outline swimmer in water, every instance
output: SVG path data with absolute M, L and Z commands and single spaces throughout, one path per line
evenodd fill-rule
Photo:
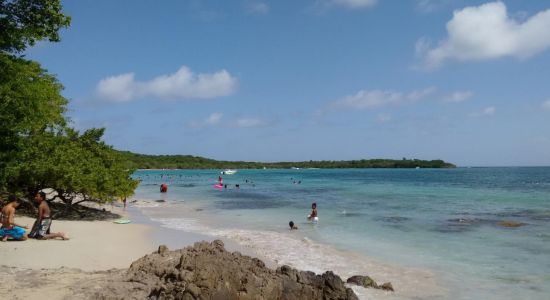
M 293 221 L 290 221 L 289 224 L 290 230 L 296 230 L 298 229 L 297 225 L 296 227 Z
M 312 203 L 312 210 L 310 214 L 307 219 L 311 221 L 311 220 L 315 220 L 315 219 L 317 216 L 317 205 L 314 201 L 314 203 Z

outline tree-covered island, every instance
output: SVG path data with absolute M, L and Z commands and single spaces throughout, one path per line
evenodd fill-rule
M 408 159 L 404 158 L 400 160 L 384 159 L 369 159 L 338 161 L 317 161 L 287 162 L 257 162 L 235 161 L 220 161 L 197 156 L 185 155 L 150 155 L 138 154 L 124 151 L 120 154 L 124 157 L 128 168 L 137 169 L 251 169 L 276 168 L 280 169 L 291 168 L 418 168 L 453 168 L 457 166 L 442 160 L 430 160 Z

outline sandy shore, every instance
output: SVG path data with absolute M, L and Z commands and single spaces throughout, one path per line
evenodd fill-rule
M 52 232 L 64 231 L 71 239 L 67 241 L 59 240 L 40 241 L 31 239 L 23 242 L 12 241 L 0 243 L 0 280 L 4 289 L 0 289 L 0 299 L 81 299 L 85 297 L 78 287 L 97 279 L 101 281 L 108 275 L 129 267 L 132 262 L 157 250 L 162 243 L 172 249 L 179 249 L 202 240 L 212 241 L 215 237 L 161 227 L 161 224 L 153 222 L 137 208 L 129 207 L 129 214 L 116 206 L 106 206 L 105 208 L 132 220 L 132 223 L 123 225 L 115 224 L 111 221 L 63 221 L 55 220 L 52 225 Z M 357 287 L 352 287 L 361 299 L 376 298 L 393 299 L 414 298 L 409 295 L 442 295 L 441 291 L 434 292 L 432 288 L 436 286 L 431 275 L 414 272 L 414 274 L 398 276 L 392 273 L 391 280 L 399 286 L 399 291 L 394 294 L 376 290 L 367 290 Z M 221 237 L 226 243 L 226 248 L 230 251 L 238 251 L 244 254 L 259 258 L 265 262 L 267 266 L 273 269 L 277 267 L 277 263 L 268 259 L 255 249 L 246 247 L 228 238 Z M 35 219 L 16 216 L 16 222 L 30 227 Z M 408 283 L 398 280 L 401 276 L 413 286 L 407 289 Z M 383 272 L 375 278 L 385 278 L 384 274 L 392 272 Z M 427 291 L 418 293 L 418 288 Z
M 64 232 L 69 236 L 70 240 L 36 240 L 0 242 L 0 280 L 2 288 L 0 292 L 0 299 L 79 299 L 83 297 L 78 291 L 79 282 L 88 281 L 103 277 L 108 273 L 128 268 L 133 261 L 157 250 L 160 244 L 167 244 L 171 249 L 182 248 L 201 240 L 210 240 L 214 238 L 162 228 L 153 224 L 137 210 L 129 208 L 130 213 L 122 211 L 120 207 L 106 205 L 106 209 L 133 221 L 129 224 L 116 224 L 111 221 L 67 221 L 53 220 L 51 232 Z M 16 223 L 31 227 L 34 221 L 32 218 L 16 216 Z M 235 245 L 231 245 L 232 251 L 241 250 Z
M 116 224 L 111 221 L 63 221 L 55 220 L 52 225 L 52 232 L 65 232 L 71 240 L 45 240 L 9 241 L 0 243 L 0 281 L 2 285 L 0 292 L 0 299 L 57 299 L 72 298 L 71 287 L 83 280 L 90 280 L 96 277 L 103 276 L 104 270 L 127 268 L 135 260 L 157 249 L 159 244 L 153 237 L 156 229 L 151 226 L 136 223 L 126 224 Z M 30 227 L 35 222 L 32 218 L 16 216 L 16 223 Z M 126 214 L 113 206 L 113 213 Z
M 136 259 L 155 250 L 158 245 L 154 245 L 149 237 L 153 229 L 148 226 L 140 224 L 116 224 L 110 221 L 61 221 L 55 220 L 52 225 L 52 232 L 63 231 L 69 236 L 70 240 L 65 241 L 57 239 L 53 240 L 37 240 L 31 239 L 22 242 L 12 241 L 0 243 L 1 255 L 1 265 L 13 267 L 38 269 L 45 268 L 76 268 L 88 271 L 107 270 L 113 268 L 126 268 Z M 16 222 L 23 225 L 31 226 L 34 219 L 22 217 L 17 217 Z

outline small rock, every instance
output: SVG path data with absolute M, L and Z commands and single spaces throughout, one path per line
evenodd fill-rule
M 224 245 L 223 241 L 222 241 L 218 239 L 212 242 L 212 245 L 220 250 L 225 251 Z
M 198 297 L 199 296 L 201 291 L 199 287 L 192 283 L 190 283 L 187 285 L 187 289 L 194 297 Z
M 169 251 L 168 247 L 165 245 L 160 245 L 158 249 L 157 253 L 162 255 Z
M 391 291 L 394 291 L 394 289 L 391 283 L 392 282 L 386 282 L 379 286 L 379 289 Z
M 371 278 L 368 276 L 356 275 L 347 279 L 346 283 L 355 284 L 367 288 L 371 287 L 372 288 L 378 288 L 378 286 L 376 282 Z

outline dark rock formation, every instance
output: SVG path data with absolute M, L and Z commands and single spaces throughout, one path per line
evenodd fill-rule
M 393 287 L 391 283 L 392 282 L 386 282 L 379 286 L 379 288 L 383 290 L 394 291 Z
M 261 260 L 242 255 L 238 252 L 227 252 L 222 241 L 216 240 L 211 243 L 205 242 L 196 243 L 193 247 L 188 247 L 180 250 L 170 251 L 164 246 L 160 246 L 158 251 L 135 261 L 125 273 L 117 278 L 112 278 L 103 283 L 91 283 L 92 291 L 81 290 L 94 299 L 254 299 L 358 299 L 351 289 L 345 287 L 340 277 L 329 271 L 321 275 L 317 275 L 312 272 L 299 271 L 288 266 L 282 266 L 275 270 L 267 268 Z
M 347 283 L 353 284 L 365 287 L 366 288 L 378 288 L 377 284 L 373 279 L 368 276 L 355 275 L 347 279 Z
M 390 291 L 394 291 L 393 287 L 391 283 L 392 282 L 387 282 L 381 285 L 378 285 L 373 279 L 368 276 L 356 275 L 353 276 L 347 279 L 347 283 L 365 287 L 366 288 L 372 288 L 386 290 Z

